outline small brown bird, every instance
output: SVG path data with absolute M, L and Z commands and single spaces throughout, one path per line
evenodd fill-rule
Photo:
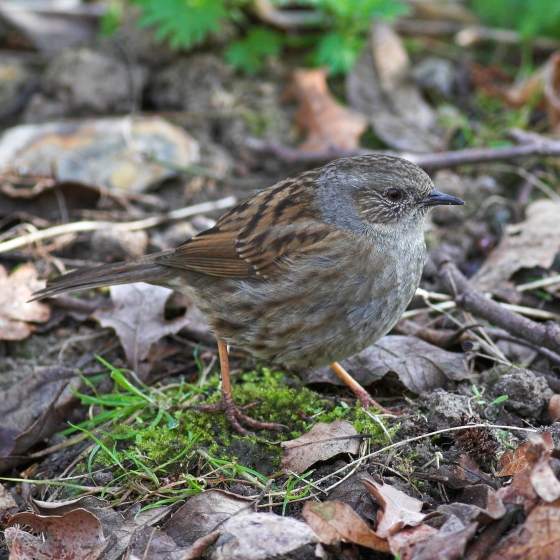
M 436 205 L 463 205 L 463 200 L 436 191 L 428 175 L 414 164 L 400 158 L 378 155 L 337 159 L 323 167 L 280 182 L 241 201 L 224 214 L 215 226 L 197 235 L 175 250 L 158 253 L 129 262 L 106 265 L 72 272 L 48 282 L 47 288 L 33 295 L 37 299 L 73 290 L 136 282 L 144 282 L 167 287 L 186 294 L 204 313 L 217 337 L 222 376 L 223 400 L 218 404 L 199 407 L 205 411 L 223 410 L 238 432 L 246 433 L 240 421 L 254 428 L 275 428 L 274 424 L 257 422 L 233 404 L 226 345 L 240 347 L 256 357 L 287 365 L 320 366 L 330 364 L 356 394 L 363 406 L 378 405 L 359 384 L 348 375 L 337 362 L 366 348 L 389 331 L 407 307 L 419 283 L 425 259 L 424 222 L 429 209 Z

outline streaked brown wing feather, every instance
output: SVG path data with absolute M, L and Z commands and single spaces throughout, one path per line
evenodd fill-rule
M 235 247 L 237 236 L 235 231 L 222 231 L 216 226 L 193 238 L 176 249 L 173 253 L 158 260 L 159 264 L 201 272 L 213 276 L 228 278 L 245 278 L 251 275 L 251 266 L 239 257 Z
M 160 258 L 157 262 L 168 266 L 198 271 L 209 275 L 227 278 L 246 278 L 256 275 L 273 278 L 283 273 L 286 264 L 297 257 L 299 251 L 324 239 L 335 232 L 333 226 L 317 221 L 318 213 L 314 205 L 314 181 L 317 173 L 313 171 L 282 182 L 242 201 L 224 214 L 214 227 L 194 237 L 170 255 Z

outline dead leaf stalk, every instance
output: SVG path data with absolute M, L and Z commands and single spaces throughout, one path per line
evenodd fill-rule
M 517 291 L 521 292 L 559 285 L 560 283 L 560 275 L 556 275 L 533 281 L 528 283 L 522 284 L 516 286 Z
M 510 361 L 505 356 L 487 334 L 483 328 L 479 328 L 471 331 L 473 335 L 478 342 L 492 356 L 490 360 L 498 361 L 506 365 L 511 365 Z M 450 320 L 456 324 L 460 328 L 464 328 L 463 324 L 449 313 L 443 310 L 444 315 Z M 468 325 L 475 324 L 475 320 L 470 314 L 465 313 L 466 317 L 465 319 Z M 431 308 L 437 307 L 427 299 L 424 300 L 427 306 Z M 471 359 L 471 364 L 473 363 Z
M 80 221 L 35 231 L 25 235 L 0 243 L 0 253 L 26 246 L 44 239 L 48 239 L 72 233 L 103 230 L 110 228 L 126 231 L 136 231 L 151 228 L 166 222 L 179 220 L 199 214 L 232 207 L 236 202 L 236 197 L 230 196 L 216 201 L 198 204 L 169 212 L 161 215 L 130 222 L 115 223 L 103 221 Z

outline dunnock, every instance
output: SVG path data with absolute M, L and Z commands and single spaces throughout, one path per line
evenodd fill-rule
M 436 205 L 462 205 L 463 201 L 435 190 L 429 176 L 416 165 L 397 157 L 369 155 L 335 160 L 323 167 L 280 182 L 241 201 L 222 216 L 215 226 L 197 235 L 175 250 L 150 255 L 130 262 L 113 264 L 72 272 L 48 282 L 47 288 L 34 294 L 36 299 L 73 290 L 136 282 L 146 282 L 167 287 L 186 294 L 206 315 L 217 337 L 222 371 L 223 398 L 220 404 L 201 407 L 206 410 L 222 409 L 238 431 L 246 433 L 239 420 L 255 428 L 273 428 L 273 424 L 254 421 L 232 403 L 226 344 L 242 348 L 259 358 L 294 366 L 320 366 L 330 364 L 355 392 L 364 406 L 378 404 L 336 362 L 354 354 L 369 346 L 389 331 L 407 307 L 419 283 L 425 259 L 424 222 L 429 209 Z

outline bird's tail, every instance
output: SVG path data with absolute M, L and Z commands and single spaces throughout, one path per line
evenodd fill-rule
M 168 267 L 154 262 L 157 258 L 171 253 L 173 251 L 166 251 L 146 256 L 132 261 L 104 265 L 78 270 L 65 274 L 47 282 L 47 287 L 34 293 L 31 301 L 71 291 L 122 284 L 138 282 L 151 282 L 156 283 L 164 277 Z

